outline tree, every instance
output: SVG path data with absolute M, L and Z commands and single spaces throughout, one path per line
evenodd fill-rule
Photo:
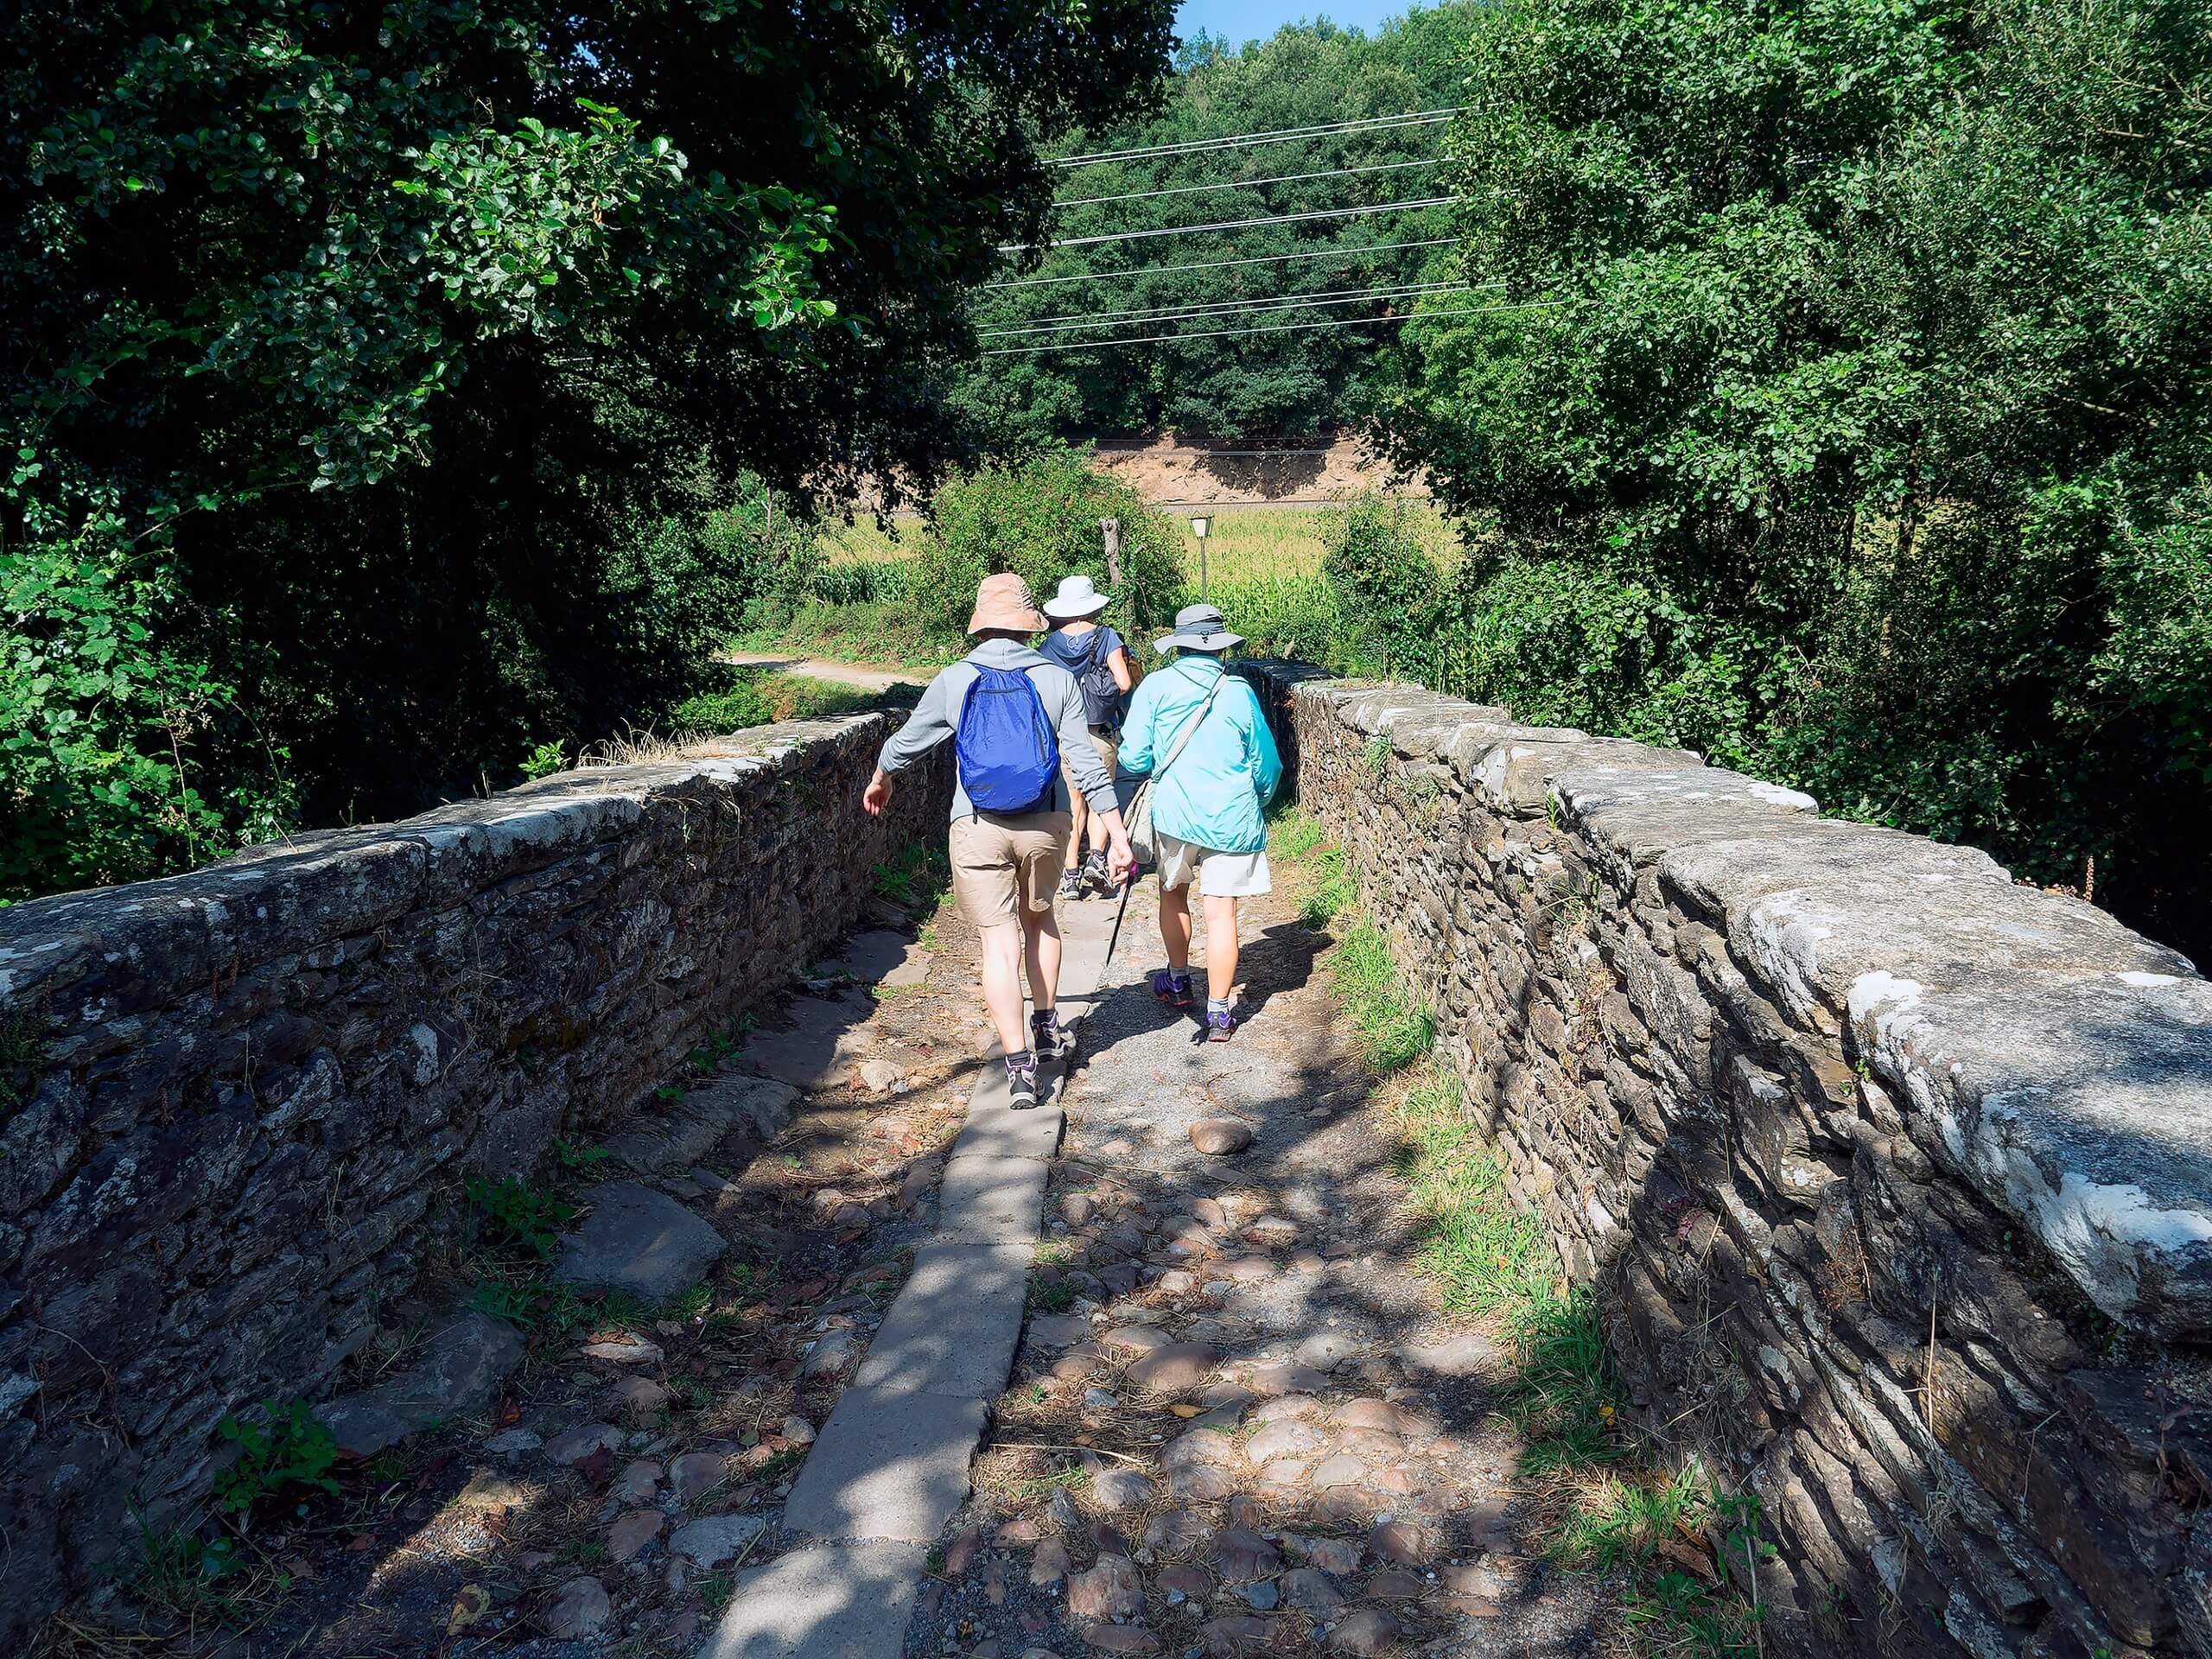
M 1438 327 L 1382 423 L 1394 456 L 1428 468 L 1445 502 L 1484 526 L 1437 644 L 1446 682 L 1558 718 L 1695 745 L 1809 786 L 1834 810 L 1982 843 L 2037 880 L 2081 884 L 2094 857 L 2100 899 L 2188 949 L 2212 945 L 2212 887 L 2193 848 L 2212 809 L 2204 746 L 2212 684 L 2202 652 L 2212 415 L 2212 12 L 2199 0 L 2113 9 L 2088 0 L 1715 6 L 1695 0 L 1520 0 L 1483 14 L 1454 143 L 1466 270 L 1527 309 Z
M 1332 321 L 1408 309 L 1407 301 L 1338 303 L 1322 298 L 1449 278 L 1456 264 L 1447 249 L 1393 246 L 1446 237 L 1449 220 L 1433 208 L 1053 250 L 1036 269 L 1045 283 L 988 290 L 978 296 L 977 322 L 986 350 L 1052 345 L 1096 338 L 1099 331 L 1057 328 L 1059 320 L 1109 312 L 1144 315 L 1300 296 L 1316 302 L 1264 315 L 1224 311 L 1118 328 L 1122 335 L 1198 333 L 1211 328 Z M 1268 436 L 1306 435 L 1344 423 L 1360 406 L 1376 368 L 1397 349 L 1389 325 L 1375 330 L 1327 327 L 1165 345 L 986 357 L 960 373 L 954 402 L 1004 439 L 1031 441 L 1105 431 L 1182 430 Z M 1203 34 L 1185 44 L 1160 114 L 1086 130 L 1065 154 L 1148 147 L 1422 111 L 1457 103 L 1458 57 L 1480 7 L 1462 3 L 1410 11 L 1371 37 L 1325 22 L 1285 26 L 1268 40 L 1237 46 Z M 1063 169 L 1052 237 L 1063 238 L 1439 196 L 1441 125 L 1418 125 Z M 1160 266 L 1268 260 L 1160 274 Z M 1253 189 L 1213 188 L 1238 181 L 1288 179 Z M 1139 200 L 1115 200 L 1152 191 L 1185 192 Z M 1380 170 L 1300 180 L 1347 168 Z
M 603 730 L 680 692 L 709 618 L 656 583 L 716 556 L 709 516 L 738 505 L 744 467 L 801 508 L 849 501 L 868 476 L 929 482 L 962 442 L 940 387 L 966 336 L 963 295 L 1044 226 L 1051 187 L 1034 146 L 1146 99 L 1167 60 L 1167 0 L 1042 0 L 760 8 L 655 1 L 392 0 L 379 8 L 318 0 L 156 0 L 124 9 L 31 0 L 0 21 L 0 82 L 11 113 L 0 150 L 0 425 L 16 465 L 0 503 L 0 794 L 41 827 L 0 855 L 0 895 L 146 873 L 264 831 L 302 791 L 309 818 L 407 810 L 560 733 Z M 100 652 L 112 638 L 159 667 L 126 686 Z

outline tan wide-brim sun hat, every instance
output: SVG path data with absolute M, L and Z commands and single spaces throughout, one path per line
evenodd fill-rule
M 967 632 L 971 635 L 988 630 L 1005 630 L 1033 634 L 1047 631 L 1048 620 L 1036 607 L 1026 581 L 1016 573 L 1004 572 L 987 576 L 980 585 Z

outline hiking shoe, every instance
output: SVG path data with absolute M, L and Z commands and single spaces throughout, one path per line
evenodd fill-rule
M 1081 879 L 1101 896 L 1111 896 L 1116 890 L 1110 876 L 1104 851 L 1095 850 L 1086 855 L 1081 870 Z
M 1007 1071 L 1007 1080 L 1010 1109 L 1017 1110 L 1034 1109 L 1038 1106 L 1039 1096 L 1038 1071 L 1033 1066 Z
M 1225 1010 L 1210 1010 L 1207 1016 L 1207 1040 L 1213 1042 L 1228 1042 L 1240 1022 L 1235 1013 Z
M 1084 898 L 1084 872 L 1079 868 L 1065 870 L 1058 884 L 1057 896 L 1059 899 L 1071 901 Z
M 1167 970 L 1154 971 L 1152 976 L 1152 988 L 1156 999 L 1173 1007 L 1186 1009 L 1192 1006 L 1191 982 L 1187 977 L 1178 980 Z
M 1049 1026 L 1032 1022 L 1033 1050 L 1040 1060 L 1061 1060 L 1071 1054 L 1077 1045 L 1073 1030 L 1056 1024 Z

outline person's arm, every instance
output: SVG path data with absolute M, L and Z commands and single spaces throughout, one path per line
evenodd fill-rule
M 1112 777 L 1089 734 L 1083 693 L 1071 676 L 1058 676 L 1061 688 L 1059 703 L 1053 720 L 1061 757 L 1072 784 L 1097 811 L 1119 810 Z
M 1255 693 L 1251 695 L 1248 685 L 1248 698 L 1251 718 L 1251 734 L 1248 741 L 1253 760 L 1261 804 L 1263 809 L 1273 800 L 1282 777 L 1281 758 Z
M 1148 679 L 1137 690 L 1125 719 L 1118 758 L 1120 770 L 1127 775 L 1141 776 L 1150 772 L 1154 763 L 1153 750 L 1154 713 L 1159 699 L 1153 688 L 1156 683 Z
M 951 734 L 953 729 L 949 713 L 950 692 L 946 683 L 950 671 L 944 671 L 933 677 L 905 723 L 887 740 L 880 751 L 875 772 L 862 795 L 862 808 L 871 815 L 880 815 L 892 798 L 893 774 L 910 766 Z
M 1116 633 L 1114 648 L 1108 657 L 1108 665 L 1119 691 L 1125 696 L 1131 693 L 1135 684 L 1133 660 L 1125 643 Z
M 1084 696 L 1071 676 L 1061 675 L 1064 688 L 1056 728 L 1061 757 L 1076 787 L 1081 791 L 1106 832 L 1109 874 L 1117 884 L 1128 879 L 1136 863 L 1120 810 L 1113 773 L 1106 767 L 1090 736 Z

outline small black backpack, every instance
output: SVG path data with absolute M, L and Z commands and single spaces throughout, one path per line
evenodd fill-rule
M 1090 726 L 1111 728 L 1118 725 L 1122 692 L 1111 671 L 1109 655 L 1101 650 L 1108 631 L 1102 626 L 1092 630 L 1090 652 L 1081 671 L 1076 677 L 1084 698 L 1086 723 Z

